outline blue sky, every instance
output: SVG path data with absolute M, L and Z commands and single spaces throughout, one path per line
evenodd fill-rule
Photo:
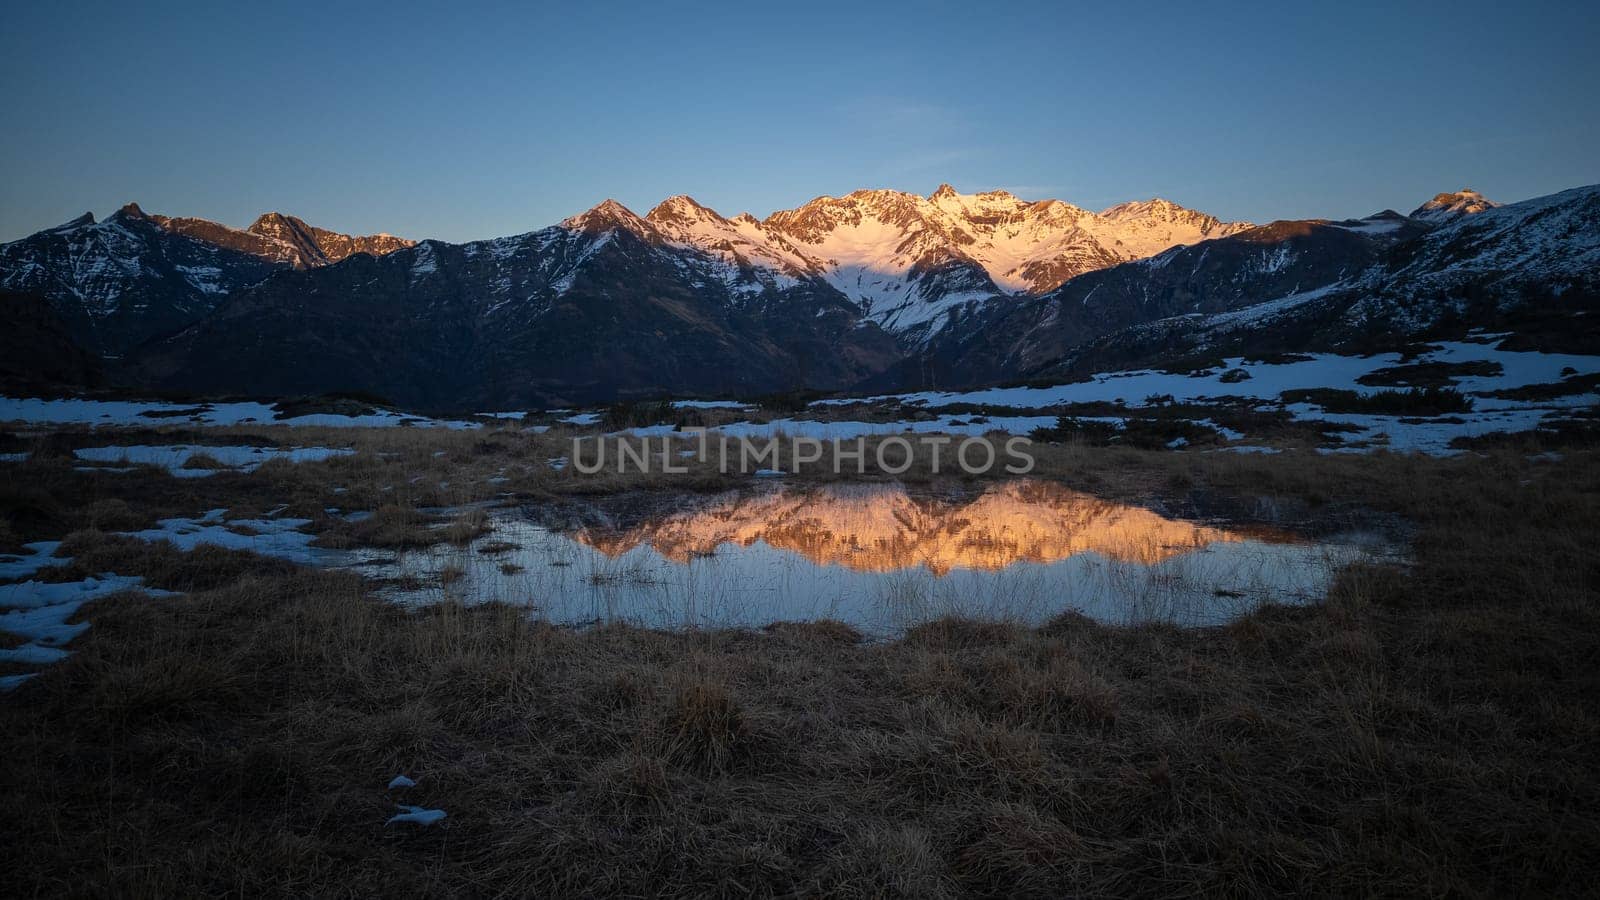
M 945 181 L 966 192 L 1002 187 L 1028 198 L 1056 197 L 1093 208 L 1157 195 L 1234 220 L 1364 215 L 1388 206 L 1406 211 L 1437 191 L 1471 187 L 1506 202 L 1600 180 L 1600 5 L 1589 3 L 1135 3 L 857 3 L 600 5 L 206 4 L 11 4 L 0 37 L 0 77 L 10 121 L 0 152 L 0 241 L 13 239 L 91 209 L 100 216 L 133 199 L 150 211 L 201 216 L 244 227 L 260 212 L 279 209 L 336 230 L 464 240 L 530 231 L 612 196 L 642 213 L 668 194 L 686 193 L 728 215 L 796 206 L 814 196 L 879 186 L 928 193 Z

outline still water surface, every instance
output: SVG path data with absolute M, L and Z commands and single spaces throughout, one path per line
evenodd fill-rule
M 899 485 L 796 487 L 773 485 L 764 491 L 675 498 L 668 508 L 621 524 L 597 511 L 582 525 L 566 527 L 538 521 L 530 510 L 492 510 L 493 532 L 464 548 L 441 546 L 365 564 L 368 573 L 397 579 L 385 592 L 399 603 L 428 603 L 447 598 L 525 604 L 552 622 L 573 625 L 618 621 L 659 628 L 758 627 L 777 621 L 841 620 L 875 636 L 893 636 L 916 624 L 945 615 L 1038 624 L 1069 610 L 1114 624 L 1158 620 L 1193 626 L 1223 622 L 1266 602 L 1297 604 L 1321 600 L 1338 567 L 1379 553 L 1372 540 L 1354 534 L 1318 542 L 1168 518 L 1141 507 L 1116 503 L 1044 482 L 1012 481 L 964 496 L 920 496 Z

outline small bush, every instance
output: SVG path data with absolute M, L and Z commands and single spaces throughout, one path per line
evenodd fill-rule
M 104 531 L 123 531 L 138 528 L 145 520 L 134 513 L 126 501 L 120 498 L 107 498 L 92 502 L 85 508 L 84 513 L 88 525 L 93 529 Z
M 1095 446 L 1107 446 L 1115 440 L 1119 431 L 1115 424 L 1063 416 L 1058 418 L 1055 426 L 1036 429 L 1029 434 L 1033 441 L 1045 443 L 1065 443 L 1072 442 L 1083 443 Z
M 1585 375 L 1578 375 L 1570 366 L 1562 370 L 1563 380 L 1559 382 L 1532 384 L 1488 392 L 1487 396 L 1499 399 L 1519 400 L 1539 402 L 1588 393 L 1600 392 L 1600 373 L 1592 373 Z
M 1472 411 L 1473 401 L 1455 389 L 1430 387 L 1405 390 L 1382 390 L 1367 394 L 1349 390 L 1321 388 L 1288 390 L 1280 393 L 1280 399 L 1286 404 L 1305 403 L 1321 406 L 1325 412 L 1336 413 L 1390 415 L 1433 416 Z
M 677 411 L 670 401 L 663 400 L 653 401 L 620 401 L 609 406 L 602 417 L 602 425 L 609 430 L 620 430 L 637 427 L 645 427 L 674 421 Z
M 1503 366 L 1499 362 L 1479 360 L 1459 363 L 1437 362 L 1418 363 L 1382 368 L 1358 377 L 1357 383 L 1371 386 L 1404 388 L 1446 388 L 1452 386 L 1457 377 L 1496 377 L 1503 374 Z
M 1186 419 L 1176 418 L 1130 418 L 1120 427 L 1115 423 L 1060 417 L 1054 427 L 1036 429 L 1029 435 L 1033 441 L 1049 443 L 1080 443 L 1092 446 L 1128 446 L 1146 449 L 1163 449 L 1174 445 L 1183 446 L 1217 442 L 1221 436 L 1215 429 Z

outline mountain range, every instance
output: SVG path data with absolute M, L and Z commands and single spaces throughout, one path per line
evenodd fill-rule
M 150 215 L 132 203 L 100 222 L 88 215 L 0 247 L 0 313 L 35 323 L 44 308 L 108 381 L 131 388 L 273 395 L 360 391 L 413 407 L 444 410 L 588 403 L 665 394 L 748 395 L 780 391 L 959 387 L 1023 378 L 1071 377 L 1089 369 L 1229 350 L 1273 352 L 1370 344 L 1471 324 L 1583 336 L 1585 328 L 1550 328 L 1551 320 L 1582 320 L 1600 292 L 1600 188 L 1589 187 L 1502 207 L 1471 191 L 1440 194 L 1406 215 L 1389 210 L 1358 220 L 1230 222 L 1157 198 L 1093 212 L 1058 200 L 1027 201 L 1003 191 L 964 195 L 943 184 L 928 196 L 881 189 L 823 198 L 759 219 L 745 212 L 728 218 L 686 196 L 669 197 L 642 217 L 611 199 L 547 229 L 463 244 L 340 234 L 273 212 L 241 230 L 205 220 Z
M 331 264 L 357 253 L 380 255 L 413 246 L 416 242 L 386 234 L 351 236 L 311 226 L 296 217 L 274 212 L 260 215 L 247 229 L 239 230 L 204 219 L 184 217 L 175 218 L 153 215 L 146 216 L 166 231 L 185 235 L 299 269 Z M 124 210 L 135 216 L 143 214 L 136 204 L 131 204 Z
M 670 198 L 651 210 L 641 223 L 627 222 L 644 239 L 704 253 L 720 260 L 732 283 L 768 285 L 818 277 L 860 307 L 865 316 L 893 332 L 924 337 L 943 326 L 945 314 L 965 304 L 1003 294 L 1044 293 L 1080 274 L 1156 254 L 1173 246 L 1237 233 L 1251 227 L 1249 223 L 1228 223 L 1160 199 L 1117 205 L 1097 214 L 1058 200 L 1024 201 L 1003 190 L 964 196 L 946 184 L 927 197 L 890 190 L 863 190 L 841 197 L 819 197 L 795 210 L 779 211 L 760 221 L 745 212 L 729 220 L 683 195 Z M 594 211 L 567 221 L 570 226 L 586 221 Z
M 240 230 L 202 219 L 147 214 L 132 202 L 100 222 L 89 212 L 67 223 L 0 246 L 0 288 L 44 297 L 83 347 L 105 355 L 118 356 L 150 338 L 186 326 L 214 310 L 222 300 L 284 268 L 299 269 L 329 265 L 357 253 L 386 253 L 412 246 L 414 242 L 387 235 L 353 237 L 309 226 L 298 218 L 271 212 L 258 218 L 248 229 Z

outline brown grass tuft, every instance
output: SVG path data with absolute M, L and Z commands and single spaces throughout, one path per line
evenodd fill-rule
M 863 641 L 864 637 L 860 631 L 845 623 L 830 619 L 821 619 L 805 622 L 780 622 L 769 625 L 765 630 L 770 633 L 805 640 L 815 640 L 834 644 L 855 645 Z
M 475 507 L 461 512 L 444 528 L 443 535 L 448 542 L 457 546 L 465 546 L 478 537 L 489 532 L 491 528 L 488 516 L 484 509 Z
M 202 452 L 197 452 L 190 455 L 183 463 L 182 468 L 192 470 L 222 470 L 231 468 L 212 455 Z
M 1015 638 L 1017 627 L 1004 623 L 978 621 L 953 617 L 945 617 L 918 625 L 908 630 L 904 639 L 909 643 L 931 649 L 951 650 L 972 648 L 1006 643 Z
M 1087 878 L 1097 856 L 1073 830 L 1028 804 L 999 802 L 989 805 L 975 820 L 967 843 L 958 852 L 953 869 L 964 888 L 982 896 L 1035 897 L 1057 897 L 1071 895 Z
M 414 508 L 393 504 L 387 504 L 377 508 L 370 517 L 358 522 L 340 522 L 321 534 L 314 543 L 319 546 L 334 548 L 346 548 L 358 546 L 398 549 L 422 547 L 437 543 L 445 537 L 430 526 L 431 518 Z
M 741 761 L 750 750 L 751 729 L 745 712 L 737 703 L 726 685 L 710 676 L 703 674 L 684 678 L 675 688 L 666 711 L 659 724 L 659 739 L 664 756 L 687 768 L 707 773 L 725 773 Z

